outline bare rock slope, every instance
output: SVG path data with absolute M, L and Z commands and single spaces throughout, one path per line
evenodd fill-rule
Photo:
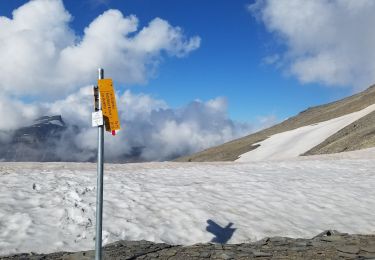
M 311 239 L 279 237 L 265 238 L 259 241 L 251 243 L 235 244 L 199 244 L 188 246 L 171 245 L 160 243 L 155 243 L 144 241 L 119 241 L 104 247 L 104 259 L 112 260 L 129 259 L 161 259 L 178 260 L 187 259 L 191 260 L 206 259 L 296 259 L 375 259 L 375 235 L 352 235 L 335 231 L 325 231 Z M 24 259 L 37 260 L 42 259 L 77 260 L 94 259 L 95 255 L 94 251 L 85 251 L 81 252 L 61 252 L 44 255 L 44 254 L 27 253 L 4 257 L 0 257 L 3 260 L 19 260 Z
M 330 103 L 310 108 L 274 126 L 255 133 L 203 151 L 198 153 L 176 159 L 176 161 L 184 162 L 223 161 L 234 161 L 242 154 L 257 148 L 255 144 L 267 138 L 272 135 L 328 120 L 361 110 L 375 103 L 375 84 L 366 90 L 355 95 Z M 345 151 L 356 150 L 375 146 L 375 113 L 373 112 L 351 124 L 327 139 L 322 143 L 305 153 L 305 155 L 340 152 Z

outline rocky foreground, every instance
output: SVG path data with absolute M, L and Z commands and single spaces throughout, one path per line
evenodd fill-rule
M 283 237 L 279 237 L 265 238 L 259 241 L 253 243 L 237 244 L 198 244 L 191 246 L 186 246 L 170 245 L 162 243 L 155 243 L 144 241 L 120 241 L 107 245 L 104 249 L 104 259 L 174 259 L 178 260 L 189 259 L 375 259 L 375 235 L 352 235 L 335 231 L 326 231 L 311 239 L 295 239 Z M 94 251 L 85 251 L 83 252 L 63 252 L 48 254 L 38 254 L 32 253 L 9 256 L 0 258 L 5 260 L 26 259 L 58 259 L 75 260 L 94 259 Z

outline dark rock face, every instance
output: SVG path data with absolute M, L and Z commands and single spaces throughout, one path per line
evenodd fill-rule
M 44 116 L 36 119 L 32 125 L 20 128 L 14 131 L 10 142 L 6 144 L 2 144 L 0 155 L 3 161 L 59 161 L 58 155 L 53 152 L 57 142 L 62 136 L 67 127 L 65 123 L 60 115 L 55 115 L 53 116 Z
M 41 144 L 47 142 L 51 138 L 60 138 L 62 132 L 67 128 L 60 114 L 55 116 L 44 116 L 36 119 L 34 124 L 30 126 L 21 128 L 15 131 L 13 138 L 13 143 L 23 143 L 32 145 L 36 145 Z
M 65 123 L 61 115 L 54 115 L 52 116 L 44 116 L 37 119 L 29 126 L 20 128 L 5 134 L 11 138 L 2 142 L 0 138 L 0 161 L 22 162 L 96 162 L 97 150 L 79 146 L 76 141 L 76 135 L 82 131 L 78 126 Z M 132 147 L 128 153 L 121 153 L 106 158 L 106 162 L 111 163 L 143 162 L 141 155 L 143 147 Z M 97 142 L 96 139 L 91 142 Z
M 286 259 L 375 259 L 375 235 L 352 235 L 335 231 L 326 231 L 311 239 L 295 239 L 284 237 L 265 238 L 259 241 L 253 243 L 233 244 L 198 244 L 190 246 L 169 245 L 162 243 L 154 243 L 146 241 L 120 241 L 105 246 L 103 253 L 104 259 L 110 260 L 131 259 L 176 259 L 174 260 L 184 259 Z M 94 259 L 95 251 L 74 252 L 76 253 L 63 252 L 48 254 L 47 255 L 31 253 L 14 255 L 0 258 L 5 260 L 26 259 L 30 259 L 34 260 L 39 259 L 66 259 L 75 260 Z

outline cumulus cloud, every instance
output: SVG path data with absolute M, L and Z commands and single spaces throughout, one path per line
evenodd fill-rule
M 15 149 L 25 155 L 30 155 L 29 160 L 39 160 L 46 157 L 61 161 L 92 161 L 96 159 L 97 129 L 91 127 L 91 113 L 93 109 L 93 95 L 91 85 L 95 79 L 97 67 L 105 67 L 107 75 L 121 83 L 145 83 L 154 74 L 164 57 L 184 57 L 199 47 L 201 39 L 197 36 L 187 38 L 181 28 L 173 26 L 163 19 L 155 18 L 146 26 L 140 29 L 137 17 L 133 15 L 125 16 L 118 10 L 109 10 L 100 15 L 89 24 L 81 35 L 73 30 L 69 23 L 73 18 L 65 8 L 61 0 L 32 0 L 15 10 L 11 18 L 0 17 L 0 70 L 2 74 L 0 89 L 3 94 L 0 98 L 0 108 L 8 119 L 0 121 L 0 158 L 4 158 Z M 198 151 L 249 133 L 253 129 L 250 125 L 233 122 L 227 115 L 227 101 L 221 97 L 206 101 L 196 100 L 178 109 L 171 108 L 165 101 L 154 98 L 146 94 L 134 94 L 130 91 L 121 90 L 117 95 L 118 107 L 122 125 L 122 129 L 115 138 L 108 134 L 105 139 L 105 157 L 107 162 L 166 160 Z M 67 126 L 62 133 L 43 141 L 41 145 L 37 142 L 27 145 L 14 139 L 12 130 L 32 124 L 35 118 L 47 115 L 61 115 Z M 33 102 L 25 102 L 25 97 L 33 96 Z M 22 138 L 28 138 L 29 134 L 22 132 Z
M 2 78 L 0 85 L 0 90 L 13 95 L 55 96 L 70 93 L 79 87 L 91 83 L 96 74 L 96 68 L 101 67 L 106 67 L 106 74 L 114 78 L 119 82 L 130 83 L 145 83 L 155 70 L 164 55 L 183 57 L 200 46 L 200 38 L 196 36 L 187 39 L 181 28 L 172 26 L 166 21 L 156 17 L 146 27 L 139 29 L 139 22 L 135 15 L 125 16 L 118 10 L 108 10 L 99 16 L 86 27 L 81 37 L 71 28 L 69 23 L 73 18 L 64 7 L 61 0 L 33 0 L 13 11 L 13 18 L 0 17 L 0 51 Z
M 226 100 L 223 98 L 218 98 L 204 102 L 198 100 L 194 101 L 183 107 L 178 109 L 169 108 L 165 101 L 152 98 L 152 97 L 145 94 L 133 94 L 128 90 L 118 96 L 118 105 L 122 129 L 115 138 L 109 135 L 106 138 L 107 147 L 106 154 L 108 159 L 115 161 L 121 160 L 123 158 L 135 156 L 143 160 L 166 160 L 190 153 L 196 152 L 211 146 L 216 145 L 248 133 L 251 129 L 250 125 L 236 123 L 229 119 L 226 112 L 227 108 Z M 80 125 L 82 131 L 77 135 L 76 142 L 78 146 L 90 150 L 96 150 L 96 129 L 88 128 L 86 122 Z M 81 102 L 76 102 L 68 98 L 64 101 L 68 106 L 73 105 L 72 107 L 80 106 Z M 86 98 L 92 100 L 91 95 Z
M 30 104 L 26 104 L 18 100 L 14 99 L 4 96 L 0 96 L 0 109 L 2 116 L 2 120 L 0 120 L 0 130 L 11 130 L 17 128 L 26 124 L 30 124 L 39 114 L 40 110 L 37 106 Z
M 156 99 L 146 94 L 134 94 L 128 90 L 118 95 L 117 101 L 122 128 L 114 138 L 108 133 L 105 139 L 106 148 L 105 153 L 106 160 L 112 162 L 162 160 L 172 159 L 180 156 L 199 151 L 208 147 L 220 144 L 251 132 L 254 128 L 247 124 L 236 123 L 228 118 L 226 99 L 221 97 L 204 102 L 199 100 L 194 101 L 178 109 L 173 109 L 168 106 L 165 101 Z M 94 160 L 96 155 L 97 141 L 97 129 L 91 127 L 92 87 L 85 87 L 63 99 L 50 103 L 39 103 L 31 105 L 21 105 L 12 107 L 15 114 L 21 114 L 25 112 L 26 107 L 35 113 L 24 116 L 28 118 L 40 116 L 61 114 L 68 125 L 60 139 L 52 140 L 49 144 L 60 161 L 81 161 Z M 10 119 L 16 121 L 23 120 L 17 117 Z
M 272 54 L 268 57 L 282 56 L 284 68 L 290 73 L 295 76 L 303 83 L 319 82 L 331 86 L 352 86 L 358 89 L 366 87 L 375 82 L 375 37 L 373 30 L 375 26 L 375 2 L 370 0 L 257 0 L 247 8 L 264 24 L 268 30 L 276 35 L 285 44 L 286 52 Z

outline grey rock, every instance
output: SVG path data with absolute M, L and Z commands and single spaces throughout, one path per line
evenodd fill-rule
M 369 245 L 367 246 L 366 246 L 359 248 L 363 251 L 371 253 L 375 253 L 375 245 Z
M 359 257 L 363 259 L 375 259 L 375 254 L 373 253 L 362 253 L 358 255 L 360 256 Z
M 217 257 L 220 259 L 227 259 L 225 260 L 229 259 L 233 259 L 234 258 L 234 254 L 230 252 L 226 252 L 221 254 Z
M 223 249 L 223 245 L 219 244 L 214 244 L 215 251 L 216 250 L 222 250 Z
M 199 256 L 202 258 L 209 258 L 211 255 L 211 253 L 209 252 L 201 252 Z
M 201 254 L 197 251 L 195 251 L 187 253 L 189 254 L 189 256 L 195 257 L 199 257 L 200 255 Z
M 290 247 L 292 248 L 288 249 L 289 250 L 297 252 L 300 252 L 308 250 L 306 247 Z
M 254 245 L 257 245 L 262 246 L 267 244 L 270 240 L 271 239 L 267 237 L 265 238 L 264 238 L 254 243 Z
M 287 240 L 287 238 L 283 237 L 273 237 L 269 239 L 269 241 L 274 243 L 277 242 L 277 243 L 282 242 L 286 242 Z
M 298 242 L 294 243 L 294 246 L 297 247 L 306 247 L 307 246 L 307 242 L 303 241 L 302 242 Z
M 237 250 L 241 252 L 248 253 L 246 254 L 250 254 L 254 251 L 253 250 L 252 248 L 248 246 L 243 246 L 243 245 L 237 248 Z
M 344 239 L 342 236 L 332 235 L 334 236 L 330 236 L 322 237 L 320 239 L 321 241 L 332 242 L 340 241 Z
M 340 246 L 336 247 L 337 250 L 341 252 L 352 254 L 358 254 L 360 250 L 358 246 Z
M 163 254 L 165 256 L 172 256 L 176 255 L 178 251 L 174 249 L 169 249 L 171 250 L 166 250 L 163 252 L 160 253 Z
M 273 254 L 269 253 L 258 251 L 254 251 L 252 252 L 255 257 L 271 257 L 272 255 Z
M 375 252 L 371 252 L 375 247 L 375 236 L 371 235 L 337 235 L 318 237 L 311 239 L 296 239 L 276 237 L 270 238 L 266 245 L 261 246 L 257 243 L 233 244 L 225 245 L 206 243 L 208 244 L 198 244 L 191 246 L 179 246 L 160 243 L 154 243 L 146 241 L 120 241 L 105 246 L 103 250 L 104 255 L 104 259 L 109 260 L 132 259 L 136 260 L 141 259 L 163 259 L 174 260 L 215 259 L 321 259 L 371 259 L 375 258 Z M 45 255 L 43 254 L 29 253 L 0 257 L 0 260 L 15 260 L 23 259 L 38 260 L 42 259 L 49 260 L 77 260 L 94 259 L 94 251 L 84 251 L 82 252 L 59 252 Z M 322 241 L 321 238 L 334 237 L 341 237 L 341 239 L 333 242 Z
M 346 259 L 356 259 L 360 258 L 358 256 L 354 254 L 350 254 L 341 252 L 339 252 L 338 256 Z

